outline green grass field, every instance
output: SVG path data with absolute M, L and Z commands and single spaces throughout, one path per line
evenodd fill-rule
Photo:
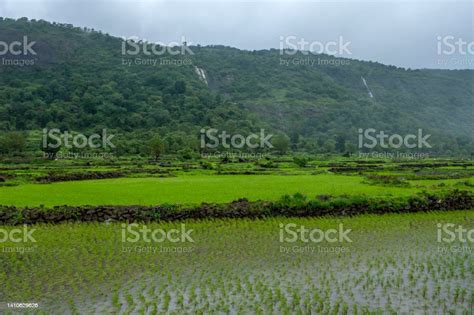
M 291 157 L 276 157 L 268 161 L 238 162 L 223 163 L 218 160 L 181 162 L 174 159 L 168 160 L 160 164 L 139 160 L 98 161 L 92 162 L 77 160 L 38 161 L 34 164 L 19 163 L 13 164 L 8 163 L 0 164 L 0 205 L 32 206 L 77 205 L 155 205 L 164 203 L 195 204 L 203 202 L 228 202 L 241 198 L 252 200 L 275 200 L 286 194 L 301 193 L 310 197 L 323 194 L 330 195 L 407 196 L 425 190 L 431 191 L 452 188 L 473 190 L 474 166 L 461 167 L 455 165 L 467 165 L 462 161 L 423 161 L 428 167 L 422 168 L 419 161 L 413 165 L 390 161 L 356 161 L 348 159 L 336 159 L 314 160 L 308 163 L 307 167 L 298 167 Z M 86 180 L 78 180 L 76 176 L 100 174 L 105 172 L 117 174 L 118 178 L 106 179 L 96 179 L 92 176 Z M 73 176 L 69 179 L 55 179 L 54 176 Z M 38 182 L 43 178 L 48 178 L 46 185 Z M 367 168 L 371 165 L 376 168 Z
M 26 184 L 10 187 L 0 187 L 0 204 L 22 206 L 87 205 L 102 205 L 106 204 L 117 205 L 153 205 L 165 203 L 194 204 L 205 202 L 228 202 L 241 198 L 246 198 L 250 200 L 274 200 L 285 194 L 293 194 L 299 192 L 309 196 L 315 196 L 321 194 L 337 195 L 346 194 L 363 194 L 375 196 L 402 195 L 410 195 L 422 189 L 414 187 L 393 187 L 370 185 L 362 183 L 363 177 L 329 174 L 317 175 L 292 175 L 288 176 L 274 175 L 195 175 L 164 178 L 126 178 L 50 183 L 52 184 Z M 417 185 L 428 186 L 442 181 L 431 181 L 417 181 Z M 450 180 L 449 185 L 458 181 Z

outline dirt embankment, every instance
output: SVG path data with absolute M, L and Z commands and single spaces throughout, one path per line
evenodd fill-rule
M 286 196 L 277 201 L 256 201 L 252 202 L 242 199 L 226 204 L 210 204 L 204 203 L 197 206 L 164 205 L 158 206 L 114 206 L 110 205 L 90 206 L 56 206 L 51 208 L 39 207 L 30 207 L 20 208 L 13 206 L 0 206 L 0 223 L 6 225 L 45 223 L 78 222 L 105 222 L 109 221 L 132 222 L 163 221 L 174 221 L 188 219 L 226 218 L 257 218 L 281 216 L 294 217 L 337 215 L 356 215 L 370 213 L 374 214 L 393 213 L 407 213 L 411 212 L 474 209 L 474 195 L 471 191 L 455 190 L 440 196 L 441 195 L 422 194 L 407 198 L 400 197 L 388 199 L 365 197 L 338 197 L 324 196 L 324 198 L 307 199 L 303 195 Z

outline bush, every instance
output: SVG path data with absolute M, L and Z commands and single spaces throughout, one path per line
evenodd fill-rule
M 294 156 L 293 161 L 297 166 L 302 168 L 306 167 L 309 161 L 309 159 L 305 157 Z

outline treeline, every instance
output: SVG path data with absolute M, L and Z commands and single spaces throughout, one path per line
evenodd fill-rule
M 120 129 L 107 130 L 108 134 L 113 136 L 112 142 L 115 147 L 105 147 L 91 148 L 87 146 L 83 148 L 71 147 L 71 140 L 68 147 L 60 145 L 56 148 L 45 147 L 45 137 L 43 131 L 39 130 L 31 131 L 8 131 L 0 133 L 0 157 L 23 157 L 27 158 L 42 157 L 54 160 L 57 156 L 78 155 L 87 156 L 87 154 L 103 155 L 110 157 L 148 157 L 158 160 L 164 155 L 169 155 L 177 157 L 182 160 L 190 160 L 197 159 L 201 156 L 219 156 L 230 155 L 238 156 L 242 154 L 260 155 L 283 155 L 290 154 L 297 158 L 302 155 L 324 154 L 345 156 L 345 157 L 391 159 L 417 159 L 441 157 L 449 157 L 472 158 L 473 154 L 469 150 L 470 146 L 464 143 L 459 150 L 432 150 L 426 151 L 422 149 L 391 148 L 381 149 L 358 149 L 357 143 L 349 142 L 342 137 L 330 138 L 324 142 L 313 144 L 306 138 L 300 136 L 298 141 L 304 141 L 305 146 L 299 142 L 293 142 L 291 138 L 283 132 L 277 130 L 274 134 L 270 132 L 271 137 L 269 141 L 273 147 L 264 147 L 250 148 L 245 146 L 241 148 L 226 147 L 221 144 L 214 148 L 202 147 L 202 134 L 197 127 L 190 127 L 188 132 L 182 131 L 167 131 L 162 128 L 145 130 L 140 129 L 129 132 L 124 132 Z M 64 130 L 72 135 L 83 135 L 87 137 L 94 135 L 101 136 L 102 130 L 95 129 L 81 133 Z M 258 130 L 248 128 L 243 135 L 258 134 Z M 58 143 L 46 136 L 46 143 Z M 239 129 L 235 134 L 242 135 Z M 99 137 L 98 142 L 103 140 Z

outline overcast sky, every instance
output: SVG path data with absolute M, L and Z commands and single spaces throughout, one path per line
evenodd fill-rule
M 281 38 L 293 44 L 302 39 L 316 43 L 312 46 L 317 50 L 331 42 L 336 42 L 339 46 L 329 45 L 330 51 L 343 45 L 340 56 L 373 61 L 404 67 L 417 68 L 474 68 L 474 1 L 441 1 L 437 0 L 415 1 L 366 1 L 346 0 L 327 1 L 253 0 L 194 1 L 172 0 L 167 1 L 139 0 L 124 1 L 108 0 L 0 0 L 0 16 L 17 18 L 26 17 L 90 27 L 117 36 L 135 36 L 149 41 L 166 43 L 180 41 L 183 36 L 193 44 L 221 44 L 246 49 L 280 48 Z M 449 44 L 440 44 L 442 52 L 438 53 L 438 42 L 452 43 L 460 39 L 465 42 L 464 49 L 456 47 L 453 54 L 447 54 L 452 48 Z M 469 52 L 468 43 L 473 43 Z

